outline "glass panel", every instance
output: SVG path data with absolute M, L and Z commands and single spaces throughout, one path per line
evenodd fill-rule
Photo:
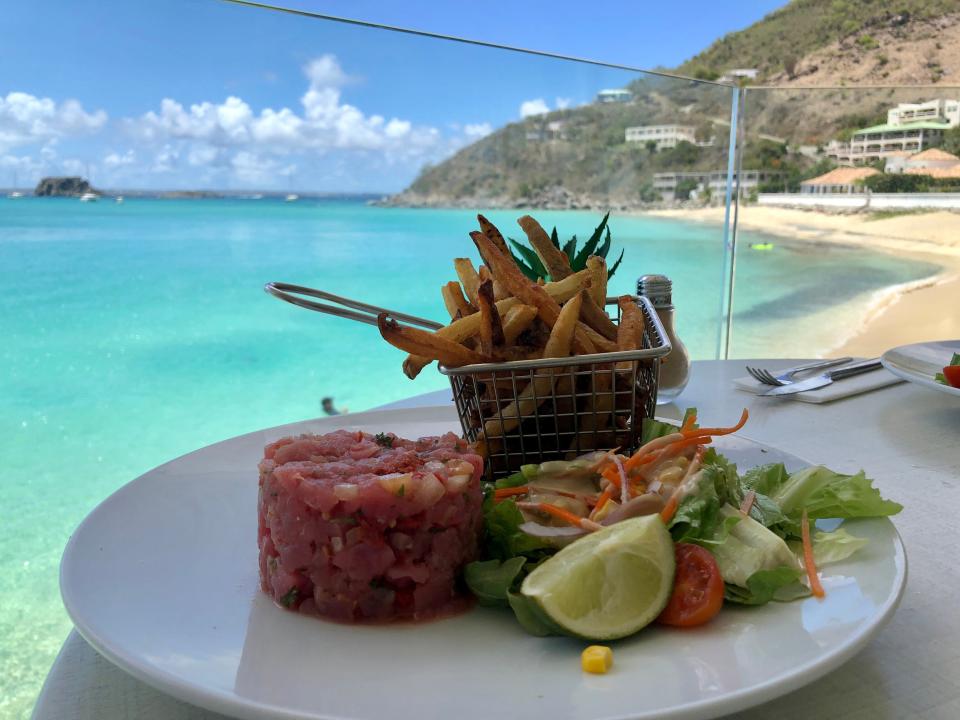
M 2 96 L 40 118 L 0 134 L 0 185 L 11 185 L 0 199 L 0 321 L 5 342 L 0 380 L 0 453 L 5 475 L 0 491 L 0 635 L 9 651 L 0 654 L 0 715 L 25 717 L 69 625 L 58 596 L 56 570 L 68 534 L 92 507 L 121 485 L 162 461 L 235 434 L 321 415 L 324 397 L 340 412 L 357 411 L 449 385 L 432 367 L 410 382 L 400 373 L 402 354 L 382 341 L 374 328 L 293 308 L 262 293 L 267 280 L 299 283 L 424 317 L 446 319 L 439 288 L 454 277 L 452 257 L 478 257 L 468 237 L 480 209 L 508 235 L 520 238 L 517 217 L 530 211 L 564 242 L 575 234 L 582 245 L 610 207 L 611 265 L 624 252 L 610 294 L 634 292 L 638 275 L 663 272 L 674 279 L 679 331 L 696 358 L 715 356 L 722 292 L 723 228 L 689 221 L 672 212 L 638 213 L 666 206 L 661 198 L 696 199 L 722 209 L 728 163 L 731 93 L 728 87 L 223 5 L 181 2 L 60 9 L 62 29 L 5 46 Z M 84 57 L 82 73 L 66 73 L 49 58 Z M 211 28 L 231 41 L 211 50 Z M 83 180 L 40 182 L 46 177 L 77 177 Z M 31 197 L 33 189 L 66 197 Z
M 812 357 L 836 355 L 876 356 L 895 345 L 958 336 L 960 329 L 950 318 L 960 292 L 955 283 L 958 264 L 954 242 L 960 227 L 960 88 L 938 86 L 909 88 L 748 89 L 741 118 L 743 179 L 738 212 L 738 248 L 732 357 Z

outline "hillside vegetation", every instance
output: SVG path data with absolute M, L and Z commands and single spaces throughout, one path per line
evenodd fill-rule
M 785 65 L 796 65 L 804 58 L 824 46 L 849 40 L 860 44 L 865 51 L 878 46 L 875 34 L 895 32 L 907 38 L 918 27 L 960 10 L 957 0 L 794 0 L 743 31 L 730 33 L 678 68 L 678 72 L 693 76 L 716 77 L 724 70 L 731 67 L 760 69 L 763 78 L 785 73 Z
M 886 121 L 886 110 L 900 102 L 918 102 L 945 95 L 929 88 L 857 89 L 858 84 L 960 84 L 960 0 L 795 0 L 749 28 L 724 37 L 677 69 L 681 73 L 710 79 L 731 68 L 758 68 L 758 83 L 773 84 L 782 89 L 747 93 L 742 119 L 745 129 L 744 169 L 782 170 L 781 189 L 797 189 L 801 180 L 830 168 L 816 150 L 833 138 L 847 138 L 855 129 Z M 509 124 L 434 167 L 425 167 L 411 187 L 388 202 L 405 205 L 515 206 L 568 208 L 637 206 L 659 201 L 653 178 L 658 172 L 721 171 L 726 168 L 731 90 L 727 87 L 674 79 L 644 77 L 628 85 L 635 98 L 629 104 L 593 104 L 531 117 Z M 697 144 L 681 142 L 675 148 L 656 149 L 649 144 L 625 142 L 626 127 L 669 123 L 695 127 Z M 816 84 L 833 86 L 815 90 L 797 88 Z M 960 97 L 959 89 L 945 94 Z

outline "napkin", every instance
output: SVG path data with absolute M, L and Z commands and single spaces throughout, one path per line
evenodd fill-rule
M 878 389 L 902 382 L 903 380 L 889 372 L 885 367 L 867 373 L 835 381 L 827 386 L 821 388 L 770 399 L 775 400 L 793 399 L 803 402 L 819 404 L 826 403 Z M 734 384 L 738 389 L 757 394 L 770 390 L 771 386 L 763 384 L 749 376 L 734 379 Z M 817 374 L 800 374 L 802 380 Z

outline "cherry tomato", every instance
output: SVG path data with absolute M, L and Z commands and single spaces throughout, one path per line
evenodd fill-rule
M 666 607 L 658 618 L 658 623 L 680 627 L 691 627 L 703 624 L 712 619 L 720 610 L 723 604 L 724 584 L 716 561 L 709 551 L 697 545 L 678 542 L 675 546 L 676 572 L 673 593 Z
M 954 365 L 952 366 L 947 366 L 943 368 L 943 373 L 947 383 L 949 385 L 956 388 L 960 388 L 960 365 Z

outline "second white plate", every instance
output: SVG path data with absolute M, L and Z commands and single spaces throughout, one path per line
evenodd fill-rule
M 266 430 L 218 443 L 158 467 L 115 493 L 90 514 L 70 539 L 60 570 L 64 603 L 79 631 L 98 651 L 135 677 L 188 702 L 240 718 L 353 720 L 447 718 L 470 720 L 493 717 L 592 720 L 620 718 L 710 718 L 773 699 L 817 678 L 853 656 L 894 612 L 907 579 L 904 551 L 892 523 L 884 519 L 849 523 L 850 531 L 871 541 L 853 560 L 827 567 L 823 578 L 828 597 L 755 608 L 727 608 L 708 626 L 682 631 L 653 627 L 614 645 L 615 667 L 607 676 L 585 675 L 580 668 L 581 641 L 526 636 L 508 611 L 478 608 L 464 615 L 421 625 L 351 626 L 334 624 L 280 610 L 259 591 L 256 537 L 257 464 L 265 443 L 288 433 L 329 431 L 341 427 L 413 437 L 444 432 L 458 426 L 452 408 L 419 408 L 339 416 Z M 742 467 L 782 461 L 794 470 L 806 464 L 791 455 L 744 439 L 722 438 L 717 447 Z
M 919 343 L 897 347 L 885 352 L 881 358 L 882 363 L 889 371 L 902 378 L 913 383 L 948 394 L 960 397 L 960 388 L 956 388 L 937 382 L 934 378 L 935 374 L 941 372 L 943 367 L 949 363 L 954 353 L 960 353 L 960 340 Z

